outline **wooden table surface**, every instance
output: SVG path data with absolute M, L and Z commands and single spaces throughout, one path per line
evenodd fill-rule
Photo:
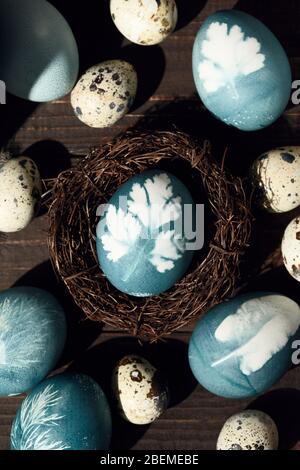
M 98 145 L 138 123 L 150 128 L 168 129 L 173 124 L 198 136 L 211 139 L 216 155 L 221 154 L 227 145 L 229 149 L 227 163 L 234 172 L 245 175 L 252 160 L 262 152 L 275 146 L 300 145 L 300 108 L 291 104 L 279 121 L 269 128 L 256 133 L 242 133 L 217 122 L 203 107 L 196 95 L 192 76 L 191 55 L 195 34 L 204 19 L 218 9 L 236 8 L 252 14 L 263 21 L 278 36 L 290 57 L 294 79 L 300 78 L 300 2 L 296 0 L 207 0 L 178 0 L 180 22 L 176 32 L 160 46 L 145 48 L 128 44 L 116 30 L 110 18 L 106 0 L 85 0 L 84 4 L 62 0 L 51 0 L 69 21 L 79 44 L 82 71 L 91 65 L 108 58 L 126 58 L 134 63 L 138 71 L 140 84 L 137 101 L 133 111 L 110 129 L 97 130 L 86 127 L 73 114 L 68 97 L 54 102 L 38 105 L 8 96 L 8 104 L 0 108 L 0 143 L 17 153 L 30 156 L 37 162 L 44 178 L 54 177 L 84 156 L 90 147 Z M 189 369 L 187 359 L 187 345 L 192 325 L 172 336 L 165 343 L 143 347 L 168 375 L 172 397 L 171 407 L 157 422 L 148 427 L 134 427 L 115 417 L 112 449 L 214 449 L 219 431 L 226 418 L 250 404 L 270 413 L 278 424 L 282 448 L 297 448 L 300 435 L 300 370 L 296 368 L 290 371 L 273 390 L 257 400 L 227 400 L 212 395 L 196 384 Z M 32 285 L 45 288 L 60 296 L 62 288 L 58 285 L 50 265 L 47 247 L 47 216 L 43 214 L 36 218 L 29 227 L 20 233 L 0 237 L 0 290 L 16 285 Z M 59 367 L 73 367 L 91 374 L 106 388 L 116 351 L 134 351 L 139 347 L 136 340 L 110 328 L 93 323 L 80 321 L 82 317 L 68 299 L 67 316 L 72 319 L 67 349 Z M 262 264 L 279 246 L 284 226 L 293 215 L 289 214 L 283 217 L 258 215 L 255 231 L 260 235 L 253 238 L 252 258 Z M 249 280 L 248 289 L 259 287 L 285 293 L 300 301 L 299 285 L 285 272 L 279 255 L 273 269 Z M 22 397 L 0 399 L 0 449 L 8 449 L 11 422 Z

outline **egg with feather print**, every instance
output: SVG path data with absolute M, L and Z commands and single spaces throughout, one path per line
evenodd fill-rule
M 11 450 L 104 450 L 108 449 L 111 438 L 111 418 L 110 409 L 106 398 L 100 386 L 93 379 L 86 375 L 73 372 L 67 372 L 47 379 L 33 389 L 20 406 L 13 423 L 11 433 Z
M 194 330 L 189 345 L 189 360 L 191 368 L 198 382 L 208 390 L 214 394 L 228 398 L 237 398 L 250 397 L 266 391 L 278 381 L 288 370 L 292 366 L 293 344 L 294 340 L 300 339 L 300 308 L 298 304 L 289 298 L 279 294 L 259 292 L 255 292 L 242 295 L 214 307 L 199 321 Z
M 107 278 L 116 288 L 123 292 L 136 297 L 146 297 L 160 294 L 173 286 L 186 272 L 193 257 L 193 240 L 196 234 L 192 231 L 195 206 L 192 196 L 184 184 L 176 177 L 168 172 L 154 169 L 146 171 L 130 179 L 118 189 L 105 207 L 97 227 L 97 250 L 100 267 Z
M 236 10 L 224 10 L 215 13 L 208 17 L 201 27 L 196 37 L 193 50 L 193 74 L 197 90 L 203 103 L 214 115 L 225 123 L 245 131 L 254 131 L 267 127 L 277 120 L 284 111 L 288 103 L 291 92 L 291 68 L 285 51 L 275 36 L 262 22 L 250 15 Z
M 43 379 L 55 366 L 64 348 L 66 337 L 66 321 L 63 309 L 54 297 L 46 291 L 32 287 L 14 287 L 0 293 L 0 396 L 16 395 L 28 391 Z

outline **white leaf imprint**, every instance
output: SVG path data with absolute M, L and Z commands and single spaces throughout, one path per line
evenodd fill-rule
M 213 363 L 212 367 L 218 366 L 232 358 L 237 358 L 240 370 L 243 374 L 248 375 L 259 370 L 277 353 L 288 343 L 290 337 L 294 335 L 300 326 L 300 307 L 293 301 L 283 296 L 277 295 L 270 295 L 261 298 L 249 300 L 243 303 L 236 313 L 231 315 L 227 316 L 215 331 L 215 337 L 219 342 L 236 344 L 240 345 L 229 354 Z
M 183 240 L 178 238 L 175 229 L 170 229 L 170 224 L 182 219 L 182 211 L 181 198 L 173 196 L 173 188 L 169 177 L 165 172 L 146 179 L 143 185 L 134 182 L 127 201 L 127 212 L 121 207 L 109 206 L 106 216 L 104 233 L 100 236 L 104 250 L 108 252 L 107 258 L 115 263 L 127 254 L 138 239 L 143 237 L 154 241 L 154 247 L 149 256 L 149 262 L 161 273 L 173 269 L 176 261 L 183 256 L 185 246 Z
M 54 412 L 50 409 L 55 407 L 61 399 L 58 391 L 54 389 L 53 385 L 47 385 L 42 391 L 26 398 L 22 404 L 20 412 L 13 427 L 11 437 L 12 448 L 22 450 L 65 450 L 69 448 L 67 444 L 61 441 L 54 441 L 51 436 L 53 427 L 59 426 L 59 422 L 65 417 Z M 21 433 L 21 438 L 19 438 L 19 433 Z
M 228 29 L 227 23 L 212 22 L 207 31 L 206 38 L 202 43 L 201 51 L 205 59 L 201 61 L 198 67 L 199 76 L 202 81 L 205 88 L 208 93 L 214 93 L 223 87 L 228 86 L 234 90 L 236 96 L 238 97 L 235 85 L 235 80 L 241 76 L 246 76 L 255 72 L 264 67 L 265 59 L 265 55 L 261 53 L 261 44 L 255 37 L 246 37 L 242 30 L 237 24 Z
M 44 346 L 47 335 L 47 331 L 54 318 L 56 313 L 51 305 L 44 302 L 42 310 L 38 298 L 32 297 L 25 305 L 24 300 L 17 298 L 12 300 L 7 298 L 0 303 L 0 367 L 8 364 L 12 367 L 16 368 L 20 367 L 25 368 L 30 368 L 33 364 L 42 362 L 45 354 Z M 43 318 L 43 313 L 46 309 L 49 314 L 48 318 Z M 36 336 L 32 333 L 37 330 Z M 27 340 L 30 333 L 30 341 Z

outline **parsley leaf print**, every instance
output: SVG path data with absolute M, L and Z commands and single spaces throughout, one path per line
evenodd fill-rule
M 180 196 L 175 197 L 171 181 L 167 173 L 160 173 L 146 179 L 143 184 L 135 183 L 133 184 L 127 200 L 127 208 L 110 205 L 108 209 L 104 220 L 105 226 L 100 237 L 104 250 L 108 253 L 107 257 L 111 262 L 116 262 L 129 253 L 140 239 L 145 239 L 144 249 L 150 243 L 155 246 L 149 251 L 148 261 L 155 267 L 158 272 L 163 273 L 173 269 L 176 261 L 183 256 L 186 244 L 171 225 L 182 218 L 182 201 Z
M 261 44 L 256 38 L 252 37 L 245 38 L 245 35 L 240 27 L 235 25 L 229 29 L 226 23 L 213 22 L 209 27 L 206 34 L 207 38 L 202 44 L 202 53 L 205 58 L 198 66 L 199 77 L 203 82 L 204 87 L 208 93 L 213 93 L 226 86 L 232 88 L 236 96 L 238 96 L 236 91 L 235 80 L 242 76 L 246 76 L 255 72 L 264 67 L 265 59 L 265 55 L 260 52 L 261 48 Z
M 107 228 L 108 232 L 101 236 L 104 249 L 108 252 L 108 259 L 115 262 L 127 254 L 130 248 L 138 238 L 141 233 L 141 226 L 131 213 L 125 213 L 122 208 L 116 209 L 114 205 L 109 205 L 106 217 Z

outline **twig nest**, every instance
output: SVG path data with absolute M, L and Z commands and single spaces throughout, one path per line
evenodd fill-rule
M 131 132 L 95 149 L 77 166 L 60 174 L 53 187 L 53 198 L 49 211 L 50 225 L 49 248 L 54 267 L 78 305 L 89 319 L 104 322 L 146 340 L 156 340 L 183 326 L 216 304 L 233 294 L 239 274 L 239 263 L 248 243 L 251 230 L 251 217 L 248 203 L 241 180 L 232 176 L 215 162 L 211 154 L 210 146 L 207 142 L 200 146 L 187 135 L 179 132 L 161 132 L 151 133 Z M 96 227 L 99 219 L 96 214 L 100 205 L 106 203 L 121 185 L 135 175 L 153 168 L 171 168 L 174 175 L 177 168 L 181 179 L 189 188 L 196 203 L 205 202 L 209 219 L 204 248 L 194 259 L 187 274 L 169 290 L 159 295 L 146 298 L 135 298 L 119 291 L 110 284 L 99 266 L 96 250 Z

